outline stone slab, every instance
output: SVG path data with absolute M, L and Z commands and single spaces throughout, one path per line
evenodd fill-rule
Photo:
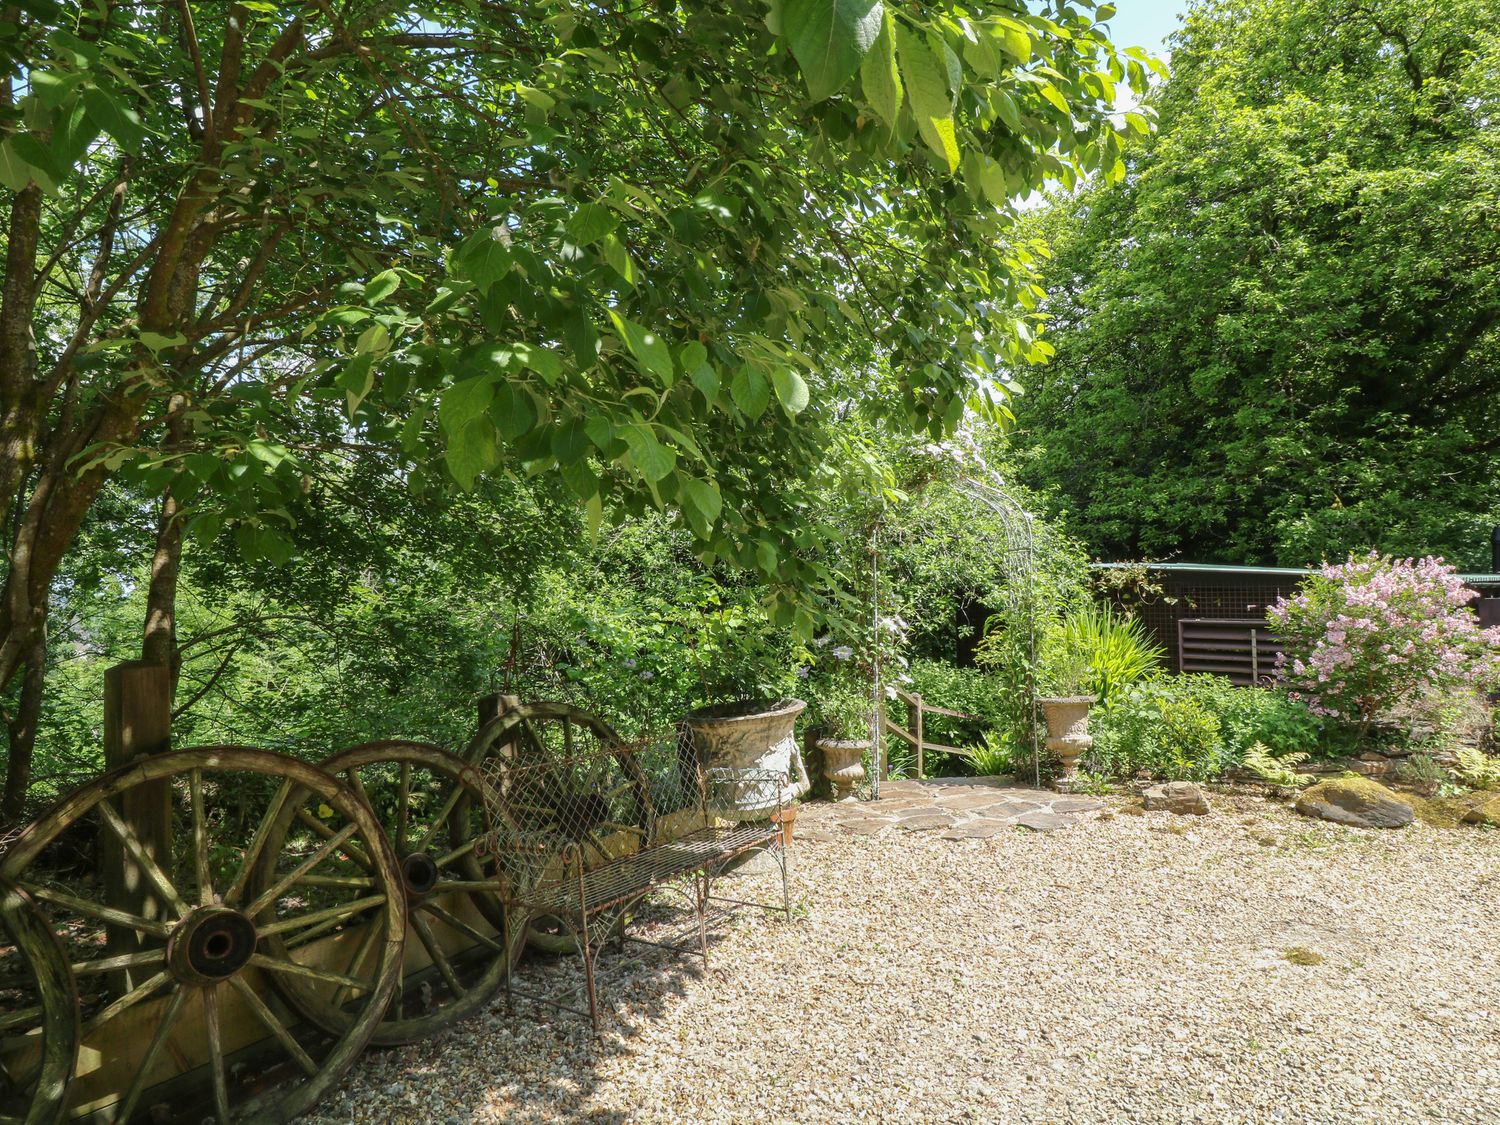
M 955 840 L 991 838 L 1014 830 L 1015 824 L 1012 820 L 989 819 L 975 819 L 954 826 L 941 834 L 942 839 Z
M 1035 811 L 1022 814 L 1014 819 L 1015 825 L 1039 832 L 1048 832 L 1067 827 L 1070 823 L 1069 816 L 1046 812 Z
M 920 812 L 898 818 L 896 822 L 896 827 L 908 831 L 921 831 L 939 828 L 947 828 L 956 824 L 958 819 L 951 814 L 937 809 L 932 811 Z

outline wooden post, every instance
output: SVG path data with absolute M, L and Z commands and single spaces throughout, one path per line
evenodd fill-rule
M 913 693 L 914 731 L 916 742 L 916 774 L 918 779 L 925 777 L 924 758 L 924 720 L 922 696 L 918 693 Z
M 115 768 L 144 755 L 164 752 L 170 748 L 171 704 L 171 673 L 165 665 L 129 661 L 105 671 L 103 742 L 106 768 Z M 172 872 L 172 795 L 169 781 L 136 786 L 116 800 L 117 812 L 164 872 Z M 164 904 L 148 889 L 139 869 L 127 860 L 116 838 L 106 830 L 100 837 L 100 874 L 105 904 L 152 920 L 164 916 Z M 137 952 L 142 946 L 134 930 L 110 929 L 107 946 L 111 954 Z M 126 970 L 111 978 L 115 987 L 126 990 L 142 982 L 151 970 Z
M 481 728 L 488 722 L 505 714 L 512 709 L 519 705 L 520 701 L 518 696 L 497 693 L 486 696 L 480 699 L 478 703 L 478 724 Z

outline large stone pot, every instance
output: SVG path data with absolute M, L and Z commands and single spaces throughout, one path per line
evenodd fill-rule
M 1084 696 L 1046 697 L 1040 700 L 1048 727 L 1047 748 L 1057 756 L 1063 766 L 1063 773 L 1053 784 L 1058 792 L 1071 792 L 1077 782 L 1077 759 L 1092 746 L 1093 739 L 1089 733 L 1089 707 L 1097 698 L 1091 695 Z
M 708 797 L 725 818 L 748 821 L 769 819 L 779 806 L 788 806 L 806 794 L 811 784 L 794 736 L 795 721 L 806 707 L 805 701 L 794 699 L 771 702 L 742 702 L 710 706 L 690 713 L 686 718 L 700 766 L 709 769 L 720 767 L 776 771 L 790 779 L 778 792 L 775 786 L 750 781 L 712 788 Z
M 854 788 L 864 778 L 863 755 L 872 749 L 873 743 L 867 739 L 843 739 L 821 738 L 815 742 L 823 757 L 824 765 L 823 774 L 832 787 L 834 801 L 854 800 Z

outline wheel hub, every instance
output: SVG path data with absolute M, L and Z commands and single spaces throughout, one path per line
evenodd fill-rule
M 227 907 L 211 906 L 194 909 L 176 926 L 168 942 L 168 963 L 175 976 L 186 984 L 213 984 L 227 979 L 246 967 L 255 951 L 257 936 L 254 924 L 245 914 Z
M 417 852 L 408 855 L 401 860 L 402 875 L 408 897 L 420 897 L 429 894 L 439 880 L 441 874 L 436 862 L 426 852 Z

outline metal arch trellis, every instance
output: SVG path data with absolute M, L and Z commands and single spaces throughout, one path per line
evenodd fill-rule
M 1035 571 L 1036 549 L 1036 518 L 1008 491 L 1001 476 L 987 469 L 985 479 L 966 474 L 955 483 L 956 490 L 999 517 L 1005 538 L 1006 597 L 1012 621 L 1019 621 L 1024 630 L 1027 733 L 1034 784 L 1040 786 L 1040 707 L 1036 673 L 1037 657 L 1037 624 Z M 880 603 L 880 523 L 877 519 L 871 533 L 872 579 L 873 684 L 872 743 L 877 749 L 870 783 L 871 799 L 878 799 L 884 764 L 882 715 L 885 689 L 880 658 L 882 622 Z

